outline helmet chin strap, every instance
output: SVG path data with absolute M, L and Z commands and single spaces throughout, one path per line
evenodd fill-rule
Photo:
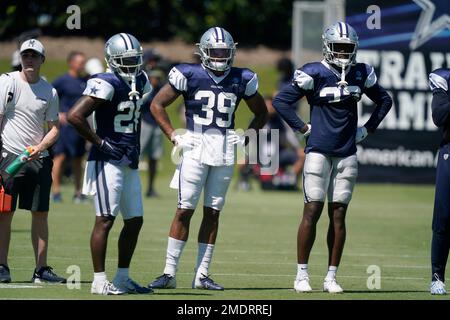
M 128 94 L 129 98 L 129 100 L 139 100 L 139 93 L 136 89 L 136 78 L 133 74 L 133 76 L 131 76 L 131 90 Z

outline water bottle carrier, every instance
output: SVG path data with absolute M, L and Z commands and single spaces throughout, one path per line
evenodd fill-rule
M 6 193 L 6 192 L 4 188 L 3 178 L 0 176 L 0 214 L 5 213 L 9 213 L 11 212 L 12 196 Z

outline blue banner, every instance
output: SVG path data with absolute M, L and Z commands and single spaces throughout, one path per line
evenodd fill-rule
M 359 180 L 369 182 L 428 183 L 434 183 L 437 150 L 443 134 L 433 123 L 431 115 L 431 93 L 428 86 L 428 75 L 432 70 L 443 67 L 450 68 L 450 0 L 392 0 L 388 1 L 358 0 L 347 0 L 346 8 L 347 22 L 354 27 L 360 37 L 357 61 L 374 65 L 380 84 L 390 92 L 394 102 L 393 107 L 374 135 L 370 135 L 362 144 L 358 145 Z M 374 106 L 368 98 L 362 100 L 359 110 L 359 124 L 363 125 L 369 118 Z

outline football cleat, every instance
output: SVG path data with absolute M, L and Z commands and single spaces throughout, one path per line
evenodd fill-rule
M 213 290 L 222 291 L 224 290 L 224 287 L 214 282 L 212 278 L 208 275 L 201 274 L 201 277 L 195 277 L 192 283 L 192 288 L 195 289 Z
M 149 288 L 154 289 L 172 289 L 176 288 L 176 280 L 175 276 L 172 276 L 168 274 L 163 274 L 155 279 L 155 280 L 148 285 Z
M 309 278 L 307 277 L 302 277 L 304 278 L 296 279 L 294 282 L 294 290 L 298 293 L 305 293 L 313 291 L 309 283 Z
M 445 284 L 444 282 L 440 280 L 439 276 L 436 274 L 434 274 L 433 277 L 435 280 L 432 281 L 430 287 L 430 293 L 433 295 L 446 295 L 447 293 L 445 288 Z
M 119 289 L 129 294 L 152 294 L 153 290 L 150 288 L 141 286 L 131 279 L 129 278 L 124 279 L 126 280 L 120 281 L 115 279 L 113 282 L 114 286 Z
M 325 279 L 323 286 L 323 290 L 324 292 L 328 292 L 333 294 L 337 294 L 345 292 L 344 291 L 341 286 L 337 283 L 336 279 Z
M 59 276 L 55 273 L 53 272 L 53 268 L 48 266 L 44 266 L 46 267 L 40 267 L 39 269 L 35 269 L 33 276 L 31 280 L 32 283 L 41 283 L 45 282 L 54 283 L 66 283 L 66 279 Z
M 120 288 L 118 288 L 112 283 L 108 281 L 101 282 L 97 282 L 93 281 L 91 287 L 91 294 L 106 295 L 122 295 L 127 293 L 128 292 Z
M 0 265 L 0 283 L 10 283 L 11 281 L 10 270 L 8 266 L 1 264 Z

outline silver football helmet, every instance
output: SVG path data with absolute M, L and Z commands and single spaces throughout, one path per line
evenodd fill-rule
M 326 29 L 322 35 L 323 45 L 323 53 L 324 57 L 327 62 L 343 68 L 356 63 L 356 55 L 358 47 L 358 37 L 356 31 L 348 24 L 344 22 L 337 22 Z
M 235 43 L 230 33 L 220 27 L 214 27 L 207 30 L 202 36 L 199 43 L 197 43 L 199 50 L 198 54 L 199 54 L 203 65 L 207 68 L 217 71 L 225 71 L 231 68 L 234 59 L 237 43 Z
M 138 40 L 132 35 L 125 33 L 120 33 L 113 36 L 106 42 L 104 51 L 105 55 L 105 59 L 109 68 L 127 81 L 130 81 L 140 73 L 143 67 L 143 50 Z

